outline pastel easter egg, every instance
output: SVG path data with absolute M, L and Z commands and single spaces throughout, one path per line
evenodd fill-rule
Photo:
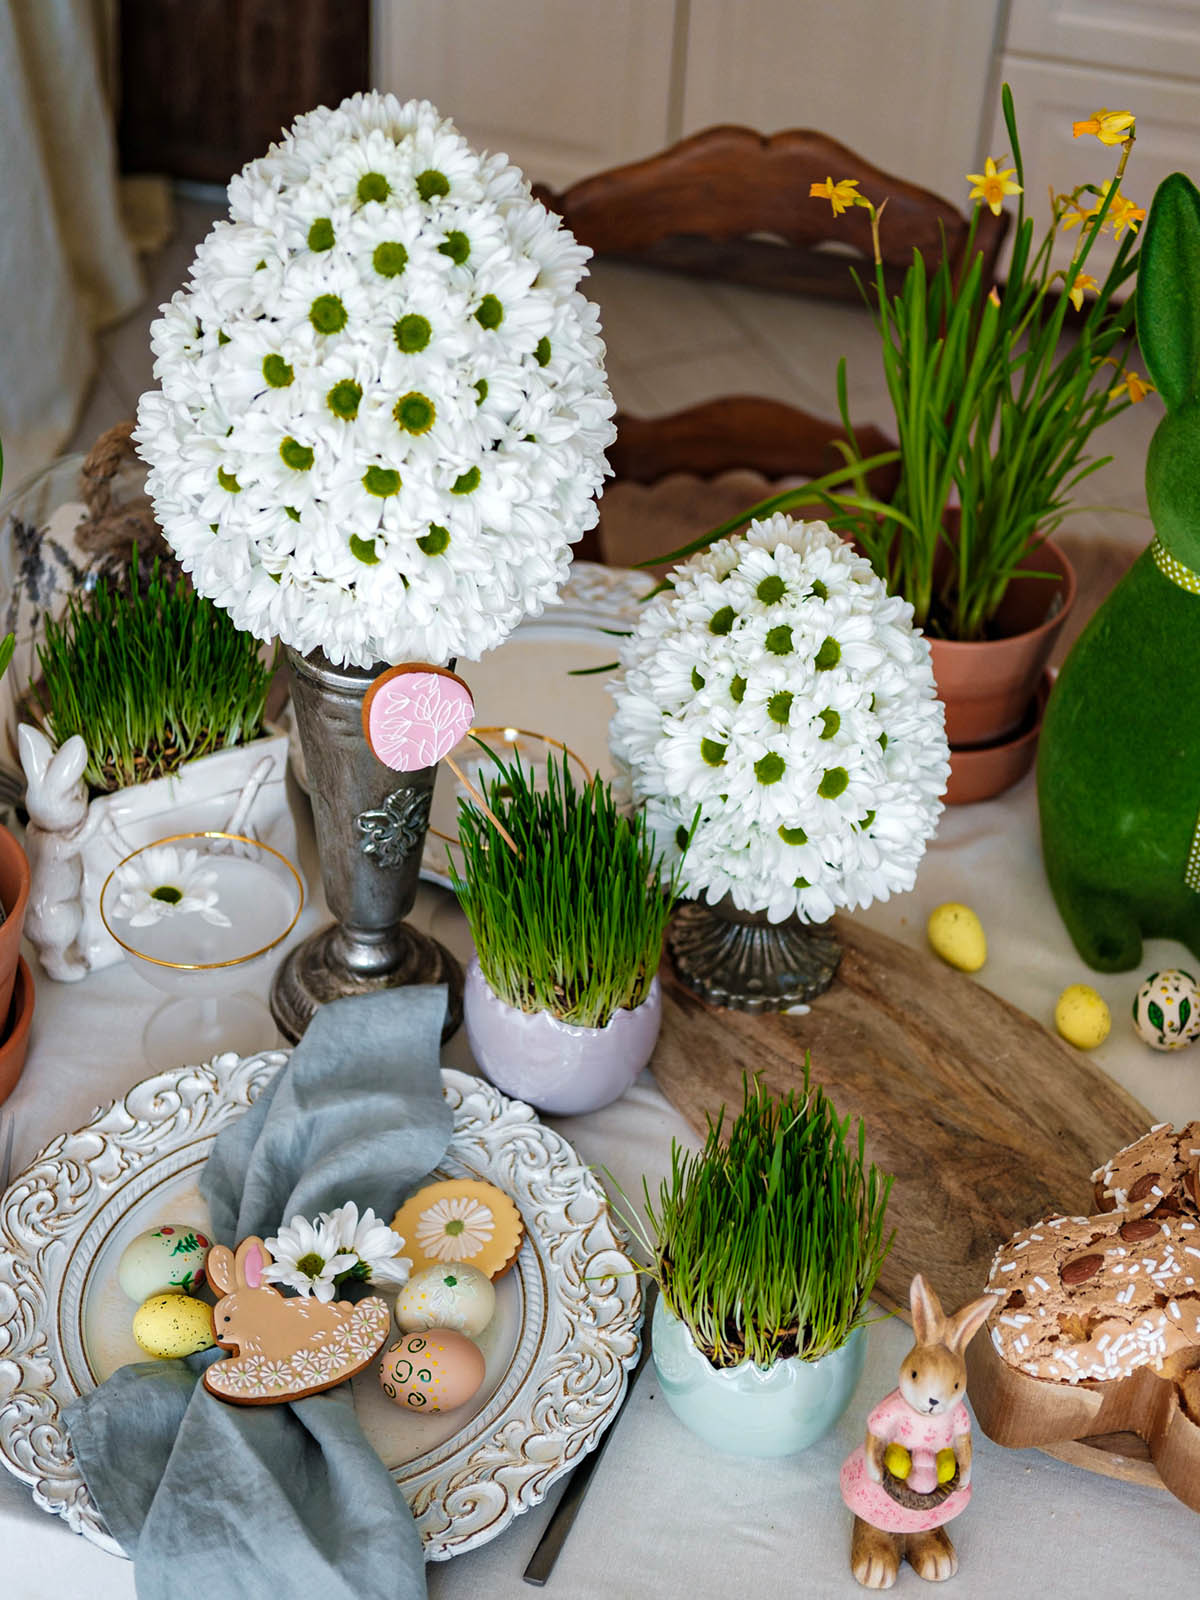
M 385 1395 L 407 1411 L 436 1413 L 454 1410 L 470 1399 L 481 1386 L 485 1373 L 485 1360 L 478 1346 L 462 1334 L 450 1329 L 435 1328 L 425 1331 L 407 1333 L 384 1353 L 378 1370 Z
M 906 1480 L 910 1473 L 912 1464 L 911 1455 L 905 1447 L 897 1442 L 887 1444 L 884 1454 L 884 1466 L 891 1475 L 900 1480 Z
M 135 1340 L 147 1354 L 160 1359 L 180 1358 L 213 1347 L 215 1342 L 212 1308 L 204 1302 L 178 1292 L 170 1292 L 149 1297 L 134 1315 L 132 1327 Z
M 1094 988 L 1085 984 L 1075 984 L 1067 987 L 1059 997 L 1055 1011 L 1055 1024 L 1058 1032 L 1067 1042 L 1081 1049 L 1093 1049 L 1105 1040 L 1111 1028 L 1111 1017 L 1108 1005 Z
M 431 767 L 453 751 L 471 729 L 475 705 L 466 683 L 450 671 L 420 663 L 391 667 L 374 681 L 364 700 L 362 713 L 364 732 L 371 749 L 380 761 L 393 770 L 409 772 Z
M 188 1294 L 201 1287 L 205 1281 L 204 1263 L 212 1241 L 189 1223 L 165 1223 L 140 1234 L 124 1249 L 118 1265 L 118 1281 L 124 1293 L 139 1305 L 151 1295 L 172 1291 Z
M 412 1275 L 398 1296 L 395 1305 L 395 1321 L 404 1331 L 421 1331 L 436 1327 L 452 1330 L 471 1336 L 480 1334 L 491 1320 L 495 1309 L 495 1292 L 490 1278 L 477 1268 L 465 1263 L 449 1263 L 425 1268 Z
M 1179 1049 L 1193 1042 L 1200 1034 L 1200 992 L 1192 975 L 1183 969 L 1165 969 L 1150 974 L 1140 986 L 1133 1002 L 1132 1016 L 1135 1029 L 1141 1038 L 1154 1049 L 1168 1051 Z
M 945 903 L 934 910 L 928 919 L 927 934 L 932 949 L 946 963 L 965 972 L 972 973 L 981 969 L 987 960 L 987 941 L 981 921 L 970 907 L 957 903 Z

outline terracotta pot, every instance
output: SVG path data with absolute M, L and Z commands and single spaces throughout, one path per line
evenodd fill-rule
M 1025 716 L 1012 738 L 987 745 L 952 749 L 950 777 L 944 799 L 947 805 L 968 804 L 992 798 L 1013 786 L 1031 770 L 1036 754 L 1037 742 L 1052 682 L 1051 673 L 1045 672 Z
M 1062 551 L 1048 539 L 1021 562 L 1024 569 L 1058 573 L 1060 582 L 1034 577 L 1013 579 L 995 621 L 996 639 L 962 642 L 931 639 L 932 661 L 938 692 L 946 707 L 946 734 L 952 748 L 993 744 L 1013 737 L 1028 714 L 1038 682 L 1075 599 L 1077 588 L 1074 570 Z
M 0 826 L 0 900 L 5 912 L 4 921 L 0 925 L 0 1019 L 7 1017 L 17 971 L 23 927 L 30 890 L 31 877 L 29 863 L 21 844 L 7 828 Z
M 28 965 L 23 957 L 18 959 L 10 1008 L 7 1012 L 0 1045 L 0 1102 L 7 1098 L 17 1083 L 24 1066 L 29 1042 L 29 1032 L 35 1005 L 35 985 Z

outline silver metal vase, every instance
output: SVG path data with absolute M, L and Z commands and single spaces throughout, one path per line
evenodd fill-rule
M 678 908 L 668 929 L 667 942 L 679 981 L 712 1005 L 753 1013 L 779 1011 L 809 1001 L 831 987 L 843 951 L 829 924 L 807 924 L 794 917 L 778 923 L 769 923 L 765 912 L 741 912 L 727 895 L 714 906 L 702 901 L 685 902 Z
M 362 704 L 369 686 L 387 668 L 381 663 L 369 669 L 335 666 L 320 650 L 304 656 L 288 648 L 293 703 L 309 781 L 325 899 L 336 920 L 292 950 L 278 970 L 272 986 L 271 1009 L 281 1032 L 294 1043 L 304 1032 L 317 1007 L 337 998 L 408 984 L 446 983 L 449 993 L 443 1039 L 455 1032 L 462 1020 L 463 971 L 457 960 L 440 943 L 404 921 L 414 902 L 437 768 L 399 774 L 385 766 L 372 752 L 362 730 Z

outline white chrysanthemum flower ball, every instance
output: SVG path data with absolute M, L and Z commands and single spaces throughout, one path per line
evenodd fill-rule
M 672 869 L 700 811 L 684 863 L 684 893 L 716 904 L 726 895 L 742 911 L 765 911 L 773 923 L 794 915 L 809 923 L 912 887 L 925 846 L 935 829 L 949 772 L 943 706 L 936 696 L 928 643 L 912 625 L 912 607 L 887 591 L 868 563 L 823 522 L 799 523 L 781 514 L 750 525 L 745 537 L 718 542 L 671 573 L 674 588 L 648 602 L 623 650 L 609 744 Z
M 159 389 L 141 397 L 136 435 L 160 525 L 197 587 L 252 633 L 362 667 L 379 660 L 477 658 L 553 598 L 567 571 L 570 545 L 597 521 L 595 496 L 608 469 L 602 452 L 615 436 L 596 309 L 576 289 L 588 257 L 503 156 L 478 156 L 430 104 L 371 93 L 302 116 L 265 157 L 248 165 L 229 187 L 231 221 L 217 223 L 197 251 L 190 278 L 151 327 Z

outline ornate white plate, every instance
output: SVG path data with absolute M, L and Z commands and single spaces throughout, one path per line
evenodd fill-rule
M 515 1267 L 498 1282 L 497 1316 L 481 1340 L 487 1362 L 485 1384 L 469 1405 L 441 1416 L 413 1417 L 387 1402 L 371 1368 L 353 1384 L 359 1420 L 412 1507 L 429 1559 L 442 1560 L 488 1541 L 544 1496 L 552 1483 L 595 1443 L 619 1406 L 638 1347 L 641 1289 L 599 1184 L 561 1136 L 541 1124 L 528 1106 L 508 1099 L 479 1079 L 449 1069 L 442 1074 L 455 1129 L 439 1175 L 484 1177 L 513 1196 L 527 1231 Z M 159 1220 L 207 1221 L 196 1182 L 215 1135 L 246 1108 L 287 1058 L 283 1051 L 244 1058 L 227 1053 L 206 1066 L 177 1069 L 144 1080 L 77 1131 L 52 1141 L 0 1199 L 0 1461 L 31 1487 L 36 1502 L 102 1548 L 119 1553 L 93 1504 L 73 1456 L 61 1408 L 126 1361 L 144 1359 L 129 1335 L 131 1307 L 115 1283 L 116 1262 L 130 1237 Z

